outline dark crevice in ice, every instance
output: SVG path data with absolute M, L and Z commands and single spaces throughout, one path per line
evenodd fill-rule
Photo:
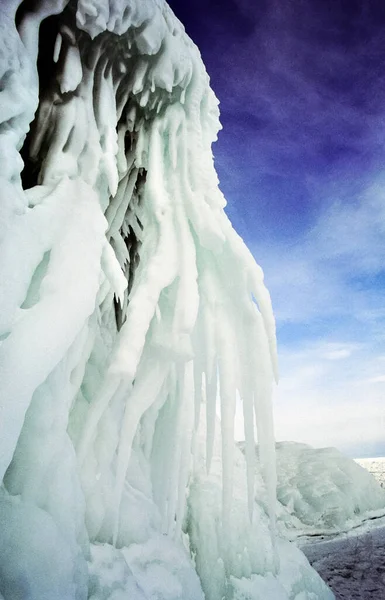
M 116 322 L 118 332 L 126 320 L 126 311 L 129 300 L 130 294 L 134 281 L 135 273 L 140 261 L 140 249 L 142 242 L 136 234 L 132 226 L 126 224 L 126 219 L 134 219 L 140 230 L 144 229 L 138 217 L 132 214 L 132 209 L 129 207 L 125 222 L 120 230 L 120 234 L 126 246 L 129 256 L 129 262 L 123 270 L 127 281 L 127 288 L 123 305 L 114 297 L 114 302 Z M 142 200 L 147 173 L 144 169 L 140 169 L 137 178 L 133 195 L 135 201 L 131 203 L 140 206 Z
M 53 60 L 55 43 L 59 28 L 63 23 L 63 14 L 50 16 L 43 20 L 40 26 L 39 33 L 39 48 L 37 62 L 37 66 L 39 85 L 39 103 L 49 89 L 59 92 L 56 77 L 58 66 Z M 43 158 L 48 151 L 48 147 L 42 148 L 37 157 L 32 156 L 32 144 L 37 130 L 38 116 L 39 109 L 37 109 L 35 115 L 20 152 L 24 165 L 21 175 L 23 189 L 29 189 L 39 184 L 39 175 Z M 16 15 L 16 26 L 19 27 L 23 19 L 28 13 L 33 12 L 33 6 L 38 3 L 34 2 L 30 3 L 25 1 L 20 6 Z M 73 17 L 67 9 L 67 22 L 71 21 Z

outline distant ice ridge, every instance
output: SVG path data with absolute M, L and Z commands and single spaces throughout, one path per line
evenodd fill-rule
M 277 510 L 278 527 L 284 534 L 294 537 L 304 534 L 338 533 L 355 527 L 364 521 L 385 514 L 385 491 L 372 475 L 355 461 L 349 458 L 334 448 L 313 448 L 306 444 L 291 442 L 277 442 L 276 447 L 277 469 Z
M 0 7 L 1 46 L 0 59 L 0 477 L 0 595 L 6 600 L 104 600 L 161 598 L 165 600 L 234 598 L 311 599 L 333 597 L 298 550 L 274 537 L 275 473 L 274 444 L 270 395 L 276 364 L 274 319 L 262 272 L 228 221 L 213 164 L 211 146 L 219 130 L 218 107 L 198 51 L 163 0 L 37 0 L 5 0 Z M 233 460 L 244 461 L 233 441 L 236 393 L 244 400 L 247 475 L 240 480 Z M 264 475 L 256 488 L 254 450 L 254 417 Z M 217 393 L 221 398 L 220 437 L 216 423 Z M 263 487 L 266 509 L 253 501 Z

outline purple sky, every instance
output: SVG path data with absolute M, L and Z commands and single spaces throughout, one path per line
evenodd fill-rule
M 230 218 L 265 271 L 277 319 L 281 380 L 275 403 L 277 438 L 309 442 L 317 446 L 334 445 L 355 456 L 385 454 L 385 43 L 385 3 L 381 0 L 174 0 L 169 3 L 199 48 L 220 103 L 223 130 L 214 148 L 216 165 Z

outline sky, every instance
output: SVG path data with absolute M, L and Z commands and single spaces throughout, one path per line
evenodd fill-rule
M 214 90 L 220 101 L 222 129 L 213 150 L 221 188 L 227 200 L 227 214 L 263 269 L 276 316 L 281 380 L 274 396 L 276 439 L 295 440 L 318 447 L 333 446 L 354 457 L 385 456 L 385 2 L 379 0 L 169 0 L 169 3 L 200 50 Z

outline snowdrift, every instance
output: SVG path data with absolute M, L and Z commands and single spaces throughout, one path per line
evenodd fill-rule
M 4 599 L 59 600 L 162 598 L 166 600 L 237 598 L 303 598 L 306 590 L 320 599 L 332 596 L 297 550 L 274 541 L 275 467 L 270 387 L 276 372 L 275 329 L 269 295 L 263 283 L 263 273 L 227 220 L 210 149 L 219 129 L 218 106 L 198 51 L 163 0 L 5 0 L 0 6 L 0 481 L 0 592 Z M 239 504 L 236 496 L 234 466 L 234 416 L 237 393 L 244 403 L 247 473 Z M 263 466 L 266 512 L 255 508 L 254 419 Z M 221 408 L 220 443 L 220 475 L 204 475 L 215 459 L 216 405 L 219 388 Z M 205 413 L 204 467 L 199 467 L 198 427 Z M 204 569 L 206 560 L 217 569 L 214 586 Z M 207 545 L 204 528 L 210 528 L 213 545 Z M 285 571 L 288 578 L 283 588 L 280 579 Z M 245 519 L 253 523 L 253 537 Z

